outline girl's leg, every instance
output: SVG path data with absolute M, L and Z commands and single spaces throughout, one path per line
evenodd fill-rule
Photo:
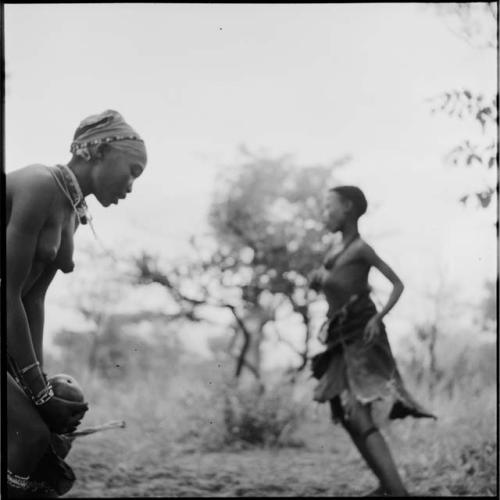
M 354 435 L 348 431 L 350 436 L 356 447 L 371 470 L 374 472 L 377 466 L 376 462 L 374 462 L 371 455 L 366 448 L 364 440 L 360 439 L 359 437 Z M 379 486 L 365 496 L 382 496 L 386 494 L 386 491 L 380 480 L 380 477 L 376 474 L 375 474 L 379 480 Z M 344 423 L 344 428 L 346 427 Z
M 400 496 L 409 496 L 401 480 L 389 449 L 382 435 L 374 425 L 371 415 L 369 403 L 366 405 L 356 402 L 349 415 L 349 419 L 342 418 L 342 423 L 351 437 L 352 440 L 371 469 L 378 478 L 385 493 L 389 495 Z
M 50 440 L 50 431 L 31 402 L 9 373 L 7 375 L 7 460 L 9 496 L 22 496 L 24 487 L 24 480 L 29 477 L 36 467 L 49 446 Z
M 376 467 L 376 463 L 372 461 L 372 456 L 368 452 L 365 445 L 364 440 L 360 438 L 357 434 L 350 431 L 346 422 L 343 409 L 338 396 L 330 401 L 331 410 L 334 421 L 339 420 L 347 431 L 356 447 L 371 470 L 374 471 Z M 366 496 L 382 496 L 385 492 L 384 486 L 380 483 L 378 487 Z M 378 474 L 375 474 L 380 481 Z

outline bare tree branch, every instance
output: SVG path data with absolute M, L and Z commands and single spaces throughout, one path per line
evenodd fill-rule
M 309 348 L 309 344 L 311 333 L 310 323 L 309 306 L 310 303 L 309 298 L 309 294 L 310 293 L 306 292 L 306 303 L 302 305 L 298 304 L 291 294 L 287 293 L 286 296 L 289 300 L 292 305 L 294 311 L 298 313 L 302 318 L 306 331 L 304 342 L 304 348 L 302 352 L 297 352 L 301 357 L 302 361 L 301 365 L 297 368 L 297 372 L 303 370 L 307 364 L 308 358 Z
M 247 353 L 250 343 L 250 334 L 247 329 L 245 324 L 241 318 L 236 311 L 236 307 L 229 304 L 226 304 L 225 307 L 229 308 L 233 314 L 240 329 L 244 337 L 244 342 L 239 354 L 236 368 L 235 375 L 238 378 L 240 375 L 245 361 L 245 357 Z
M 208 305 L 221 308 L 226 308 L 230 310 L 234 317 L 240 330 L 243 334 L 244 340 L 241 350 L 237 357 L 237 363 L 235 373 L 237 379 L 241 374 L 244 365 L 259 379 L 260 375 L 255 367 L 246 361 L 246 356 L 250 343 L 251 335 L 243 320 L 236 310 L 236 306 L 232 304 L 220 301 L 213 301 L 209 299 L 208 290 L 204 289 L 205 293 L 205 297 L 201 299 L 190 297 L 181 292 L 164 273 L 151 269 L 144 258 L 141 263 L 141 278 L 161 285 L 170 290 L 178 302 L 185 302 L 192 306 L 193 309 L 184 310 L 177 314 L 176 317 L 188 316 L 190 319 L 195 318 L 194 314 L 194 310 L 197 306 Z

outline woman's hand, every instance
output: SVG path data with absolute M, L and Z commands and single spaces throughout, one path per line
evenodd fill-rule
M 364 332 L 364 340 L 367 342 L 371 342 L 374 338 L 380 334 L 381 330 L 381 318 L 379 314 L 376 314 L 370 319 L 366 325 Z
M 64 434 L 51 433 L 51 445 L 56 455 L 63 459 L 68 455 L 71 449 L 73 442 L 75 438 L 74 437 L 70 437 Z
M 72 432 L 76 429 L 88 408 L 88 403 L 82 402 L 76 402 L 67 400 L 54 396 L 47 402 L 39 406 L 38 409 L 43 419 L 51 431 L 59 434 Z

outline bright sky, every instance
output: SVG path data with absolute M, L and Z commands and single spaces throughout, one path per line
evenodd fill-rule
M 237 147 L 241 144 L 277 155 L 292 153 L 297 163 L 327 163 L 347 154 L 354 160 L 338 174 L 340 181 L 361 185 L 372 207 L 361 226 L 371 243 L 402 277 L 407 289 L 395 311 L 408 322 L 426 315 L 417 299 L 434 286 L 439 272 L 463 300 L 477 302 L 484 280 L 496 276 L 496 238 L 494 228 L 496 206 L 486 211 L 466 210 L 455 201 L 472 182 L 471 173 L 443 165 L 443 155 L 477 129 L 445 115 L 431 115 L 427 99 L 446 90 L 468 88 L 493 94 L 497 85 L 496 51 L 475 49 L 454 35 L 430 5 L 414 4 L 118 4 L 30 4 L 5 6 L 6 113 L 6 172 L 34 163 L 54 164 L 69 161 L 69 147 L 75 127 L 85 116 L 116 108 L 145 139 L 150 159 L 145 173 L 136 183 L 134 194 L 121 205 L 104 210 L 92 197 L 89 202 L 98 233 L 109 248 L 146 248 L 170 256 L 180 254 L 189 235 L 203 231 L 216 169 L 238 158 Z M 72 275 L 56 277 L 53 293 L 64 288 Z M 47 331 L 62 326 L 51 315 L 48 305 Z M 87 239 L 89 229 L 83 228 L 76 240 Z

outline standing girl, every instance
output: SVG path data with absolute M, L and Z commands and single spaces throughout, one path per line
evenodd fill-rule
M 326 321 L 320 335 L 327 349 L 312 359 L 313 376 L 319 380 L 314 393 L 314 399 L 319 402 L 329 402 L 334 423 L 340 421 L 368 465 L 380 481 L 380 486 L 371 495 L 408 496 L 407 492 L 402 482 L 388 447 L 382 435 L 374 424 L 372 412 L 374 402 L 390 398 L 392 405 L 389 415 L 390 420 L 408 416 L 436 418 L 416 402 L 406 390 L 393 358 L 382 319 L 396 304 L 404 288 L 403 284 L 396 274 L 361 237 L 358 230 L 358 220 L 367 210 L 367 201 L 361 190 L 353 186 L 340 186 L 329 190 L 326 205 L 326 226 L 332 233 L 341 232 L 343 245 L 340 251 L 326 257 L 322 268 L 313 272 L 310 287 L 325 294 L 329 307 Z M 376 268 L 394 285 L 386 305 L 378 312 L 369 295 L 368 275 L 372 266 Z

